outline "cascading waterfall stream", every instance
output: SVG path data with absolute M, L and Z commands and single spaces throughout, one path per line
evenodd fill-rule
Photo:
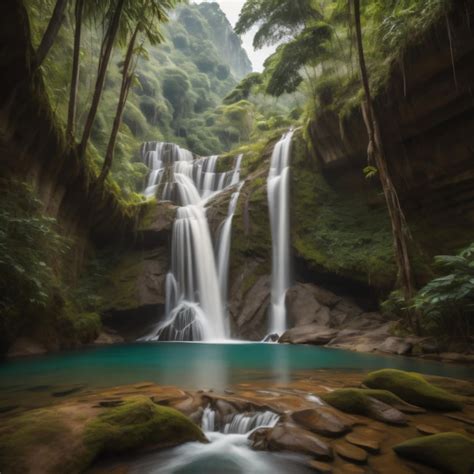
M 221 234 L 219 248 L 224 249 L 218 253 L 219 265 L 219 273 L 206 213 L 206 205 L 209 199 L 231 186 L 239 184 L 242 155 L 236 158 L 233 170 L 226 172 L 216 172 L 218 156 L 195 158 L 192 153 L 174 144 L 150 142 L 143 145 L 142 152 L 144 161 L 151 170 L 144 194 L 150 197 L 156 195 L 162 200 L 175 202 L 179 206 L 173 227 L 171 256 L 171 269 L 166 279 L 166 320 L 154 328 L 143 340 L 166 340 L 181 341 L 220 340 L 230 336 L 224 303 L 223 288 L 227 288 L 228 268 L 228 257 L 230 242 L 230 227 L 228 234 Z M 235 211 L 238 196 L 237 192 L 231 197 L 232 216 Z M 223 228 L 227 227 L 228 216 Z
M 289 219 L 289 191 L 290 169 L 289 164 L 290 160 L 293 131 L 288 131 L 274 147 L 267 183 L 268 200 L 272 241 L 272 280 L 270 314 L 269 332 L 281 334 L 287 329 L 285 300 L 286 293 L 290 285 L 290 242 Z
M 231 244 L 231 238 L 232 224 L 241 190 L 244 183 L 242 181 L 238 187 L 237 191 L 232 194 L 229 205 L 227 216 L 220 229 L 218 243 L 217 263 L 218 267 L 218 276 L 219 278 L 222 301 L 227 302 L 228 283 L 229 263 Z
M 201 426 L 210 443 L 187 443 L 171 450 L 152 454 L 136 463 L 131 470 L 131 474 L 154 474 L 159 472 L 164 474 L 191 473 L 225 473 L 242 474 L 251 473 L 274 474 L 284 474 L 289 472 L 306 473 L 310 470 L 304 467 L 308 460 L 306 456 L 284 453 L 265 453 L 253 450 L 248 436 L 257 428 L 270 428 L 275 426 L 279 420 L 280 416 L 270 411 L 262 412 L 235 414 L 225 422 L 218 422 L 219 416 L 210 406 L 204 410 Z

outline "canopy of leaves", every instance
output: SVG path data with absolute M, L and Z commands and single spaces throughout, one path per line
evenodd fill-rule
M 274 96 L 279 96 L 285 93 L 291 93 L 296 91 L 303 79 L 300 73 L 301 68 L 306 64 L 316 61 L 327 52 L 327 42 L 331 39 L 332 31 L 330 26 L 319 21 L 316 25 L 306 28 L 293 40 L 280 46 L 277 50 L 265 63 L 265 76 L 268 76 L 268 81 L 266 87 L 266 92 Z
M 255 26 L 258 28 L 253 41 L 254 47 L 258 49 L 262 47 L 266 44 L 274 44 L 286 38 L 290 38 L 301 30 L 310 19 L 319 17 L 313 5 L 315 3 L 311 0 L 248 0 L 243 7 L 237 24 L 235 29 L 238 34 L 242 34 L 247 32 Z
M 474 317 L 474 243 L 456 255 L 452 256 L 446 255 L 435 257 L 435 265 L 442 272 L 442 276 L 435 278 L 419 291 L 414 300 L 414 307 L 421 312 L 437 327 L 444 330 L 449 328 L 456 329 L 465 335 L 469 333 Z
M 223 101 L 226 104 L 231 104 L 243 100 L 247 100 L 252 92 L 255 88 L 263 83 L 262 73 L 251 73 L 244 78 L 234 89 L 231 93 L 226 96 Z

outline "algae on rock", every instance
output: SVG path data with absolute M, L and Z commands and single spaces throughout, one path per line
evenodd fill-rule
M 443 433 L 420 437 L 408 440 L 397 445 L 393 449 L 398 455 L 413 461 L 436 468 L 444 473 L 455 474 L 467 474 L 473 472 L 474 466 L 474 441 L 466 436 L 453 432 Z
M 383 369 L 371 373 L 365 378 L 363 383 L 370 388 L 377 389 L 387 390 L 391 392 L 409 403 L 429 409 L 451 411 L 462 410 L 461 398 L 431 384 L 420 374 L 393 369 Z

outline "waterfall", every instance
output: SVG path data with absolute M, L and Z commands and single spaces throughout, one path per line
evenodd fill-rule
M 210 198 L 239 182 L 242 156 L 237 157 L 232 170 L 224 172 L 216 172 L 218 156 L 198 157 L 174 144 L 157 142 L 150 142 L 143 145 L 142 150 L 143 161 L 151 169 L 144 193 L 148 197 L 155 196 L 162 200 L 172 201 L 179 206 L 172 232 L 171 269 L 166 279 L 166 315 L 165 322 L 158 325 L 142 340 L 164 340 L 187 341 L 224 339 L 229 336 L 226 314 L 222 297 L 223 279 L 227 280 L 228 263 L 223 262 L 224 270 L 219 274 L 206 212 L 206 205 Z M 222 246 L 226 247 L 230 237 L 230 231 Z M 235 210 L 238 195 L 233 205 Z
M 224 434 L 245 434 L 262 427 L 274 427 L 278 421 L 280 417 L 276 414 L 270 411 L 263 412 L 259 412 L 252 414 L 238 414 L 234 416 L 231 422 L 225 424 L 223 430 Z
M 258 428 L 275 426 L 281 417 L 273 412 L 269 411 L 249 413 L 239 413 L 232 415 L 231 419 L 225 422 L 218 423 L 216 413 L 210 406 L 209 406 L 204 409 L 201 425 L 204 432 L 212 432 L 217 431 L 226 434 L 247 434 Z
M 267 181 L 268 202 L 272 240 L 272 275 L 271 298 L 269 332 L 280 334 L 286 330 L 286 312 L 285 301 L 286 293 L 290 285 L 290 246 L 289 223 L 289 164 L 291 152 L 291 146 L 293 131 L 284 134 L 279 142 L 275 145 L 271 159 L 270 169 Z
M 218 274 L 222 301 L 226 302 L 227 300 L 228 281 L 229 263 L 231 243 L 231 238 L 232 224 L 241 190 L 244 183 L 242 181 L 238 187 L 237 191 L 232 194 L 229 205 L 227 216 L 220 229 L 218 243 L 217 263 L 218 267 Z M 238 177 L 234 178 L 238 181 Z

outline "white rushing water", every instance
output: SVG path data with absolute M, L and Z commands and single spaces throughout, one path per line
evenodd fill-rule
M 270 411 L 262 412 L 236 414 L 232 416 L 225 422 L 219 422 L 218 413 L 208 406 L 204 411 L 201 427 L 209 440 L 208 444 L 196 443 L 189 443 L 170 450 L 145 456 L 128 466 L 128 472 L 135 474 L 224 474 L 248 474 L 252 473 L 267 474 L 309 473 L 313 471 L 307 467 L 308 457 L 289 453 L 270 453 L 252 450 L 249 436 L 255 429 L 275 426 L 280 416 Z
M 271 298 L 269 332 L 280 334 L 285 331 L 287 326 L 285 301 L 286 293 L 290 285 L 290 256 L 289 199 L 290 161 L 293 130 L 283 136 L 279 142 L 275 145 L 271 159 L 270 169 L 267 181 L 267 187 L 270 222 L 272 238 L 272 277 Z
M 231 244 L 232 223 L 237 206 L 241 190 L 244 183 L 242 181 L 238 187 L 237 191 L 232 194 L 229 205 L 227 216 L 220 229 L 218 243 L 217 263 L 218 269 L 218 275 L 222 300 L 226 305 L 227 299 L 229 271 L 229 263 Z
M 166 279 L 166 320 L 154 328 L 144 340 L 196 341 L 205 340 L 221 340 L 229 337 L 229 331 L 225 305 L 230 247 L 230 239 L 232 218 L 236 207 L 240 189 L 232 195 L 227 218 L 222 227 L 217 263 L 207 217 L 206 206 L 210 198 L 239 183 L 242 156 L 237 156 L 232 170 L 220 173 L 216 171 L 218 156 L 200 158 L 174 144 L 157 142 L 149 142 L 142 147 L 143 160 L 151 170 L 144 193 L 147 197 L 156 196 L 161 200 L 172 201 L 179 206 L 173 227 L 171 257 L 171 269 Z

